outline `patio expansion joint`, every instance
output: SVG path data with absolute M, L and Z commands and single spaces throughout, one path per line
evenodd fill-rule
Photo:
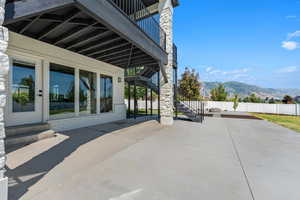
M 240 166 L 244 177 L 246 181 L 246 183 L 248 187 L 249 191 L 251 195 L 252 200 L 255 200 L 255 198 L 253 190 L 251 187 L 250 182 L 247 175 L 246 171 L 240 156 L 236 143 L 234 140 L 233 136 L 226 122 L 226 128 L 232 144 L 234 151 L 234 152 L 236 155 Z

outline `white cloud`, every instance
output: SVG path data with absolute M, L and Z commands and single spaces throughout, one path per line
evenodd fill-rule
M 223 72 L 220 70 L 212 70 L 207 73 L 212 74 L 218 74 Z
M 207 72 L 209 72 L 214 68 L 212 67 L 208 67 L 204 70 Z
M 252 69 L 248 68 L 241 68 L 230 70 L 222 70 L 216 67 L 206 67 L 204 71 L 206 72 L 202 74 L 203 80 L 208 81 L 222 81 L 220 82 L 227 81 L 243 81 L 241 82 L 248 81 L 252 81 L 254 78 L 247 73 Z
M 296 66 L 288 66 L 290 67 L 285 67 L 278 70 L 277 72 L 280 73 L 292 73 L 298 71 L 299 68 Z
M 299 48 L 299 43 L 294 41 L 283 41 L 281 47 L 291 51 L 296 49 Z
M 226 71 L 218 69 L 214 67 L 206 67 L 205 72 L 209 74 L 214 74 L 225 75 L 229 75 L 240 74 L 249 72 L 250 69 L 248 68 L 244 68 L 232 70 Z
M 224 75 L 235 74 L 247 73 L 249 70 L 249 68 L 241 68 L 243 69 L 238 69 L 230 71 L 224 71 L 223 73 Z
M 285 17 L 287 18 L 285 19 L 294 19 L 298 17 L 295 15 L 289 15 Z
M 288 33 L 287 40 L 290 40 L 297 37 L 300 37 L 300 30 L 298 30 L 292 33 Z

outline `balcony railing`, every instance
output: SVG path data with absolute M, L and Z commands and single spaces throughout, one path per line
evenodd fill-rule
M 165 50 L 166 48 L 166 35 L 165 31 L 161 28 L 159 24 L 154 18 L 151 13 L 147 8 L 142 1 L 143 0 L 106 0 L 110 2 L 121 11 L 126 15 L 128 16 L 131 21 L 135 23 L 138 27 L 158 45 L 163 49 Z

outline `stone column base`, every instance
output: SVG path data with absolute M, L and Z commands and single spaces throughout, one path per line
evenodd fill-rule
M 0 199 L 3 200 L 7 200 L 8 198 L 8 178 L 6 177 L 1 179 L 0 180 Z
M 162 125 L 166 125 L 169 126 L 173 125 L 174 122 L 173 117 L 165 116 L 161 116 L 160 118 L 160 122 Z

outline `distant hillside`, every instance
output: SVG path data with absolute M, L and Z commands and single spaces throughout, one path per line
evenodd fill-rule
M 223 83 L 227 91 L 230 95 L 237 94 L 239 94 L 239 96 L 244 97 L 254 93 L 258 96 L 262 98 L 268 97 L 272 98 L 283 98 L 284 95 L 289 95 L 293 97 L 298 96 L 300 96 L 300 89 L 283 89 L 263 88 L 258 86 L 252 85 L 247 84 L 239 82 L 227 82 Z M 207 97 L 210 93 L 210 90 L 218 86 L 219 82 L 204 82 L 204 92 Z

